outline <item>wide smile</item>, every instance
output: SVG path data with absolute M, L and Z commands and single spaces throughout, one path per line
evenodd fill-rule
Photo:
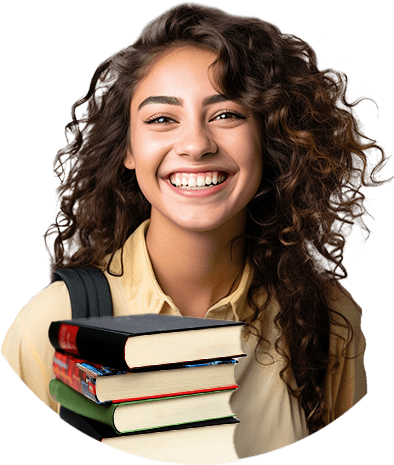
M 225 187 L 230 176 L 230 173 L 222 171 L 209 171 L 205 172 L 190 173 L 186 172 L 178 172 L 170 174 L 166 179 L 169 186 L 180 194 L 195 197 L 203 197 L 212 195 L 220 191 Z

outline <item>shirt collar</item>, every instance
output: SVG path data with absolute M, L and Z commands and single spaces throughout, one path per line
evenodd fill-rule
M 115 268 L 120 267 L 120 256 L 123 255 L 123 262 L 124 272 L 122 278 L 123 285 L 129 305 L 133 313 L 160 313 L 167 304 L 172 309 L 173 313 L 180 313 L 171 298 L 164 293 L 156 279 L 148 252 L 145 237 L 147 229 L 149 225 L 149 220 L 145 220 L 134 232 L 127 240 L 123 249 L 123 253 L 119 252 L 114 261 Z M 248 290 L 252 281 L 252 270 L 248 262 L 243 271 L 238 287 L 229 295 L 225 297 L 209 308 L 206 314 L 206 318 L 223 319 L 228 319 L 237 321 L 242 320 L 244 312 Z M 145 308 L 140 308 L 142 304 Z

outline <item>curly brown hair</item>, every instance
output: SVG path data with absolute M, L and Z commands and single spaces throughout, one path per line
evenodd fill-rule
M 329 304 L 327 285 L 347 276 L 342 262 L 345 242 L 344 225 L 350 226 L 366 212 L 361 187 L 381 184 L 375 176 L 387 160 L 383 150 L 372 140 L 362 134 L 353 112 L 354 104 L 346 100 L 347 76 L 331 69 L 319 71 L 313 48 L 297 37 L 281 33 L 277 27 L 258 19 L 233 16 L 216 9 L 193 5 L 181 5 L 170 10 L 149 24 L 135 43 L 117 53 L 101 64 L 94 74 L 87 94 L 72 106 L 72 121 L 65 127 L 74 140 L 56 154 L 55 169 L 62 181 L 59 191 L 61 201 L 59 214 L 45 236 L 55 232 L 53 268 L 76 266 L 102 266 L 104 259 L 109 273 L 115 252 L 123 246 L 128 236 L 149 216 L 150 206 L 139 189 L 135 174 L 124 166 L 130 131 L 129 111 L 133 90 L 163 50 L 185 44 L 207 47 L 218 55 L 214 66 L 215 84 L 222 94 L 252 110 L 260 121 L 263 146 L 264 172 L 260 188 L 250 204 L 246 238 L 247 256 L 254 270 L 253 282 L 248 294 L 249 303 L 254 312 L 247 322 L 250 333 L 255 331 L 270 301 L 275 297 L 280 307 L 274 322 L 282 334 L 275 343 L 276 350 L 283 355 L 286 364 L 280 374 L 292 395 L 298 398 L 306 413 L 310 433 L 323 427 L 326 410 L 323 388 L 330 360 L 328 346 L 334 311 Z M 371 169 L 367 151 L 375 148 L 381 157 Z M 256 294 L 263 287 L 267 292 L 267 299 L 263 306 L 258 306 Z M 293 389 L 285 376 L 291 368 L 299 387 Z M 343 323 L 349 330 L 348 343 L 353 335 L 350 323 L 343 317 Z M 79 119 L 75 113 L 83 108 L 85 112 Z M 264 340 L 263 334 L 258 334 L 261 344 Z

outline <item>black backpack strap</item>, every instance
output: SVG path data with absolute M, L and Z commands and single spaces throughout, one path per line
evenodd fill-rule
M 108 282 L 103 272 L 96 268 L 67 268 L 54 270 L 53 281 L 63 280 L 65 283 L 69 292 L 72 310 L 72 318 L 82 318 L 106 316 L 112 316 L 112 300 Z

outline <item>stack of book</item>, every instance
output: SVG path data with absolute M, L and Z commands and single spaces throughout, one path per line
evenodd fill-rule
M 81 431 L 102 442 L 137 455 L 155 459 L 186 463 L 219 463 L 237 460 L 233 442 L 234 429 L 238 422 L 230 406 L 230 396 L 237 387 L 234 381 L 234 366 L 239 356 L 244 356 L 241 346 L 241 334 L 243 323 L 152 314 L 117 317 L 85 318 L 51 323 L 48 336 L 56 350 L 53 362 L 54 379 L 50 382 L 50 394 L 62 406 L 61 417 Z

